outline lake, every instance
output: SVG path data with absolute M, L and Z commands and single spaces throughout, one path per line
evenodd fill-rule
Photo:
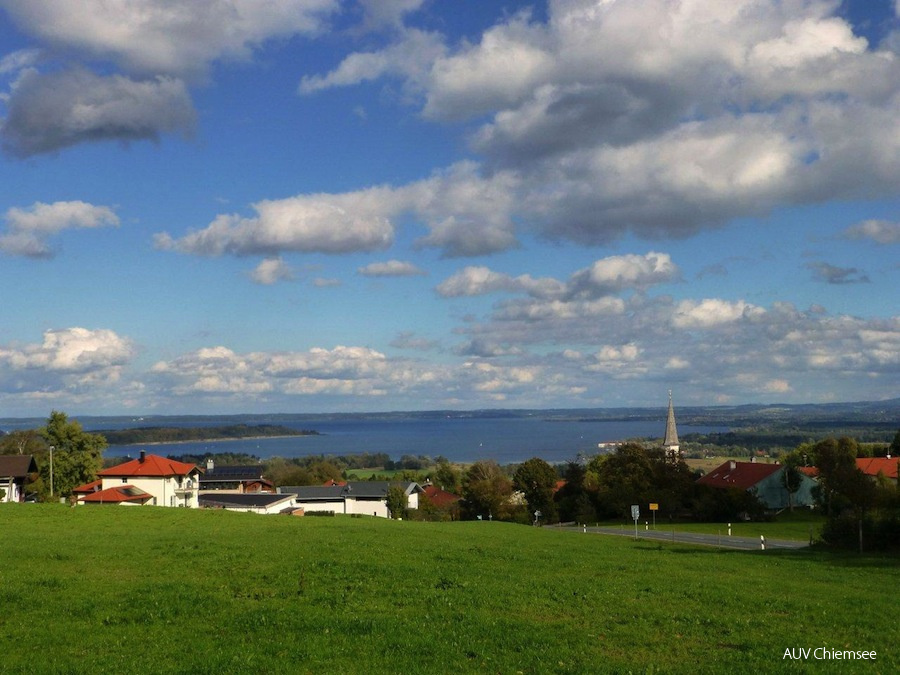
M 364 453 L 385 453 L 397 461 L 404 455 L 443 456 L 454 462 L 469 462 L 481 459 L 492 459 L 502 464 L 522 461 L 537 456 L 549 462 L 564 462 L 575 459 L 580 453 L 591 455 L 598 453 L 598 443 L 635 438 L 657 438 L 661 441 L 665 428 L 664 412 L 660 421 L 588 421 L 576 419 L 547 419 L 540 416 L 498 417 L 470 417 L 462 416 L 428 417 L 413 416 L 316 418 L 309 416 L 281 416 L 276 419 L 262 419 L 251 416 L 241 419 L 229 418 L 228 423 L 274 423 L 296 429 L 313 429 L 321 434 L 307 436 L 119 446 L 110 446 L 105 454 L 112 457 L 135 456 L 142 447 L 155 454 L 170 455 L 230 452 L 251 454 L 264 459 L 275 456 L 288 458 L 315 455 L 344 455 Z M 167 425 L 176 426 L 208 426 L 226 423 L 220 418 L 182 420 L 166 417 L 149 420 L 111 419 L 83 421 L 86 429 L 104 429 Z M 727 431 L 725 427 L 686 426 L 679 426 L 679 434 Z

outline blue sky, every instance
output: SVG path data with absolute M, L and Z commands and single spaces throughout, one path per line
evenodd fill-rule
M 512 407 L 663 406 L 671 388 L 679 405 L 878 400 L 900 396 L 900 8 L 890 0 L 833 1 L 493 0 L 197 0 L 186 4 L 160 0 L 0 0 L 0 416 L 42 416 L 57 408 L 73 414 L 303 412 Z

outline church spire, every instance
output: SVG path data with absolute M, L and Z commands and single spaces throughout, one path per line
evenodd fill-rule
M 676 424 L 671 390 L 668 391 L 669 397 L 665 436 L 663 443 L 667 456 L 672 457 L 677 457 L 680 449 Z

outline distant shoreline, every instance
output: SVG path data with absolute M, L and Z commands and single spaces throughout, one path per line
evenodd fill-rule
M 308 433 L 304 434 L 273 435 L 238 437 L 217 437 L 179 440 L 165 441 L 157 441 L 122 443 L 110 443 L 107 445 L 118 447 L 143 446 L 173 445 L 178 444 L 247 441 L 273 439 L 300 438 L 324 435 L 319 433 L 311 434 Z

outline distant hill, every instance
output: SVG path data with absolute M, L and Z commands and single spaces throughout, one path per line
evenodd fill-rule
M 289 436 L 315 435 L 319 432 L 312 430 L 299 430 L 284 426 L 267 424 L 258 425 L 234 424 L 234 425 L 203 427 L 144 427 L 120 430 L 102 430 L 95 432 L 104 436 L 110 445 L 145 444 L 238 439 Z

